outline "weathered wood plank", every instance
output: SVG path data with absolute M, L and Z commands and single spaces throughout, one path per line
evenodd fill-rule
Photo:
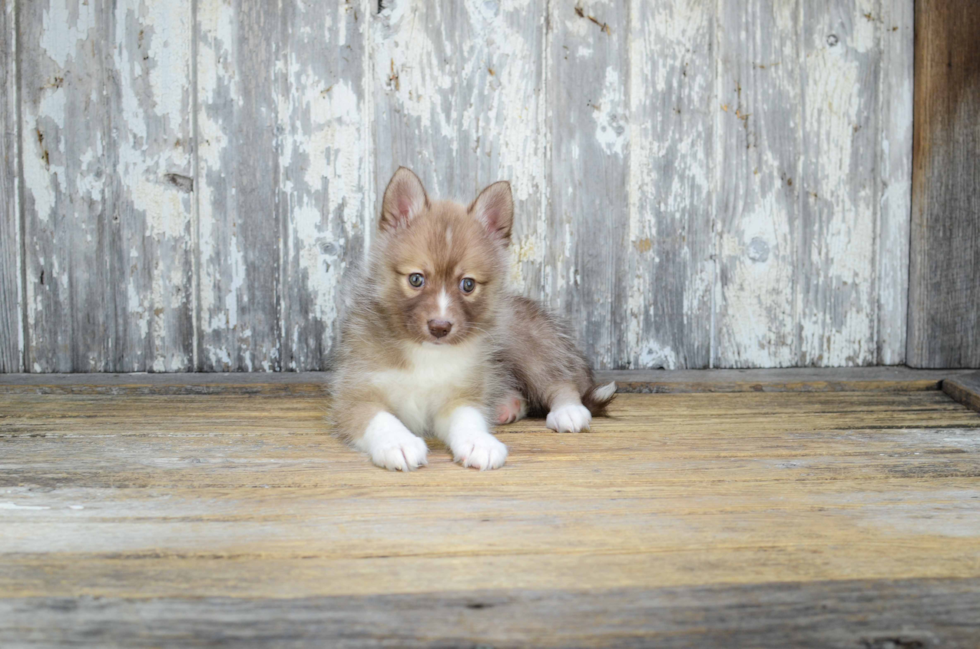
M 114 311 L 107 317 L 112 327 L 113 350 L 107 369 L 114 371 L 188 371 L 194 369 L 193 195 L 192 60 L 194 30 L 191 0 L 124 0 L 106 8 L 105 19 L 113 47 L 106 63 L 106 100 L 113 137 L 106 147 L 107 192 L 112 194 L 112 217 L 107 246 L 109 290 L 114 291 Z
M 710 365 L 711 317 L 714 278 L 712 188 L 714 166 L 715 32 L 715 4 L 698 1 L 672 4 L 651 0 L 637 0 L 631 5 L 630 64 L 629 240 L 628 261 L 629 273 L 626 329 L 629 336 L 625 359 L 619 358 L 615 364 L 639 368 L 698 368 Z
M 909 292 L 907 362 L 914 367 L 980 367 L 980 220 L 980 121 L 980 55 L 975 44 L 980 40 L 980 13 L 970 1 L 942 2 L 923 0 L 915 4 L 915 92 L 911 246 Z
M 23 245 L 20 220 L 18 157 L 18 113 L 19 89 L 17 81 L 17 71 L 15 1 L 0 0 L 0 86 L 3 90 L 3 96 L 0 100 L 0 372 L 23 372 L 23 346 L 22 263 Z
M 6 647 L 24 643 L 69 646 L 106 645 L 136 647 L 191 647 L 233 644 L 237 647 L 292 647 L 321 646 L 372 647 L 389 642 L 406 647 L 480 646 L 509 647 L 538 646 L 621 647 L 773 647 L 935 647 L 972 649 L 980 632 L 977 579 L 859 580 L 587 591 L 485 590 L 462 593 L 447 591 L 429 594 L 257 599 L 234 597 L 195 599 L 46 598 L 0 599 L 0 640 Z
M 374 207 L 369 186 L 371 151 L 369 100 L 365 95 L 370 12 L 367 2 L 329 3 L 289 0 L 282 4 L 279 20 L 280 60 L 278 111 L 280 181 L 278 207 L 282 228 L 282 368 L 291 371 L 324 370 L 339 333 L 338 314 L 344 298 L 341 287 L 344 274 L 362 259 L 366 229 L 374 227 Z
M 620 393 L 774 392 L 873 391 L 893 392 L 929 390 L 939 390 L 945 380 L 973 374 L 973 370 L 917 370 L 895 367 L 863 367 L 859 368 L 797 368 L 766 370 L 629 370 L 599 371 L 596 379 L 601 382 L 616 381 Z M 57 374 L 0 374 L 0 394 L 104 394 L 108 395 L 249 394 L 319 395 L 328 393 L 332 374 L 328 372 L 289 372 L 281 373 L 101 374 L 97 375 Z
M 942 385 L 943 391 L 959 402 L 975 410 L 980 411 L 980 373 L 970 373 L 972 374 L 962 375 L 945 379 Z
M 470 202 L 483 187 L 497 180 L 510 180 L 515 202 L 515 220 L 512 249 L 512 278 L 521 291 L 540 298 L 545 287 L 546 254 L 550 247 L 546 222 L 547 170 L 545 161 L 547 141 L 544 86 L 545 13 L 543 0 L 527 0 L 503 3 L 422 3 L 405 0 L 383 3 L 381 12 L 373 18 L 373 99 L 375 107 L 375 198 L 379 201 L 392 172 L 402 164 L 417 172 L 431 196 Z
M 387 183 L 398 166 L 408 166 L 417 174 L 432 198 L 451 198 L 464 189 L 457 178 L 457 157 L 458 121 L 461 109 L 456 91 L 458 58 L 455 31 L 460 4 L 446 0 L 431 2 L 396 1 L 378 4 L 379 12 L 372 19 L 373 34 L 372 85 L 374 109 L 375 175 L 375 215 L 380 214 L 380 201 Z
M 881 1 L 879 5 L 880 16 L 876 24 L 879 33 L 880 63 L 878 94 L 879 117 L 878 126 L 878 184 L 874 198 L 879 201 L 876 249 L 878 286 L 877 363 L 885 365 L 904 364 L 907 339 L 909 244 L 911 207 L 914 28 L 914 3 L 910 1 Z
M 546 252 L 550 244 L 547 235 L 549 176 L 547 157 L 551 133 L 547 127 L 545 79 L 547 60 L 547 16 L 545 0 L 518 0 L 500 3 L 465 2 L 460 4 L 455 33 L 456 38 L 457 66 L 455 85 L 459 114 L 455 162 L 459 197 L 470 202 L 481 189 L 492 182 L 503 179 L 510 182 L 514 200 L 515 214 L 511 248 L 511 280 L 517 290 L 536 299 L 545 295 Z
M 719 23 L 717 134 L 718 148 L 715 170 L 718 241 L 718 276 L 716 285 L 714 367 L 791 367 L 799 362 L 801 346 L 799 327 L 802 309 L 798 301 L 801 234 L 800 182 L 804 157 L 802 78 L 799 35 L 802 8 L 797 1 L 773 3 L 768 0 L 720 4 Z
M 198 166 L 195 182 L 199 214 L 198 233 L 198 369 L 203 371 L 254 370 L 280 370 L 282 363 L 280 343 L 281 269 L 281 213 L 276 204 L 280 178 L 276 72 L 280 46 L 278 8 L 262 0 L 235 0 L 231 2 L 200 2 L 196 14 L 197 84 L 196 134 Z
M 604 369 L 625 365 L 626 341 L 620 334 L 627 321 L 627 303 L 629 239 L 629 180 L 630 130 L 629 65 L 630 37 L 628 4 L 599 0 L 576 4 L 550 3 L 547 87 L 548 112 L 551 137 L 548 232 L 549 249 L 546 258 L 545 299 L 555 310 L 568 319 L 579 342 L 596 367 Z
M 253 598 L 516 589 L 609 589 L 852 579 L 977 577 L 978 502 L 972 486 L 980 472 L 980 416 L 935 391 L 899 394 L 621 395 L 610 418 L 596 420 L 592 434 L 564 436 L 544 431 L 538 419 L 503 428 L 498 435 L 512 448 L 507 467 L 494 473 L 476 473 L 455 467 L 443 448 L 434 444 L 429 467 L 409 476 L 382 471 L 326 433 L 320 400 L 252 397 L 4 397 L 0 560 L 0 590 L 8 597 L 98 596 L 131 598 L 248 596 Z
M 102 0 L 80 3 L 70 0 L 43 0 L 19 4 L 20 33 L 18 59 L 21 67 L 21 147 L 23 160 L 26 290 L 26 369 L 33 372 L 102 371 L 110 369 L 115 347 L 112 327 L 116 293 L 108 280 L 113 207 L 106 179 L 113 170 L 108 161 L 110 117 L 105 97 L 106 75 L 112 58 L 109 29 L 111 14 Z
M 877 184 L 878 117 L 877 110 L 878 57 L 876 0 L 807 0 L 801 4 L 802 16 L 799 47 L 801 55 L 803 124 L 802 135 L 803 166 L 796 183 L 802 195 L 798 237 L 800 255 L 796 269 L 800 346 L 797 364 L 822 366 L 867 365 L 877 362 L 877 302 L 875 230 L 879 200 L 875 195 Z

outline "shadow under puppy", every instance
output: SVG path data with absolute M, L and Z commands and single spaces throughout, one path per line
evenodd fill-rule
M 535 302 L 509 293 L 505 283 L 508 267 L 507 253 L 513 218 L 513 203 L 509 182 L 498 182 L 486 187 L 469 207 L 450 201 L 431 201 L 418 177 L 406 168 L 397 169 L 384 194 L 379 233 L 352 291 L 342 331 L 332 409 L 334 429 L 356 448 L 367 453 L 378 467 L 408 471 L 427 464 L 427 447 L 421 436 L 431 434 L 443 440 L 461 465 L 486 470 L 504 465 L 508 449 L 489 432 L 488 420 L 501 425 L 518 420 L 530 411 L 547 412 L 547 427 L 560 432 L 578 432 L 589 427 L 593 415 L 599 415 L 615 395 L 615 383 L 596 387 L 590 366 L 560 325 Z

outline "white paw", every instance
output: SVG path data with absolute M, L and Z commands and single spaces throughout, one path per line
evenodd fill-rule
M 447 442 L 454 456 L 454 461 L 460 462 L 463 467 L 470 467 L 482 470 L 496 469 L 504 465 L 508 454 L 507 447 L 488 432 L 486 423 L 482 415 L 475 409 L 468 407 L 458 408 L 452 417 Z
M 392 414 L 380 411 L 370 422 L 363 436 L 354 446 L 368 453 L 373 463 L 389 470 L 410 471 L 427 464 L 427 447 L 424 441 L 412 433 Z
M 547 427 L 558 432 L 578 432 L 590 429 L 591 419 L 591 413 L 586 407 L 580 404 L 565 404 L 551 410 L 547 416 L 546 423 Z

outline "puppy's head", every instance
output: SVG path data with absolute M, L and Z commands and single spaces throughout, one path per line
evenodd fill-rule
M 431 201 L 418 177 L 407 168 L 398 168 L 384 194 L 375 262 L 371 265 L 378 277 L 374 277 L 390 328 L 402 338 L 439 345 L 459 343 L 488 329 L 493 324 L 499 294 L 506 270 L 506 247 L 509 243 L 513 214 L 513 203 L 509 183 L 500 181 L 487 187 L 468 207 L 451 201 Z

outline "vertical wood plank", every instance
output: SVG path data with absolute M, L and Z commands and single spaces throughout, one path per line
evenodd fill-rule
M 297 371 L 325 369 L 339 331 L 338 312 L 343 299 L 341 290 L 343 274 L 362 258 L 365 225 L 373 222 L 373 202 L 369 202 L 370 125 L 365 94 L 365 45 L 370 17 L 367 3 L 325 3 L 306 0 L 286 0 L 282 7 L 278 130 L 281 134 L 279 219 L 284 225 L 282 308 L 283 369 Z
M 805 0 L 800 41 L 803 58 L 803 129 L 802 210 L 800 214 L 800 258 L 796 271 L 799 294 L 801 343 L 798 364 L 819 366 L 866 365 L 876 362 L 877 301 L 875 231 L 878 205 L 876 171 L 878 139 L 877 91 L 878 69 L 877 24 L 880 18 L 875 0 Z
M 456 83 L 459 114 L 457 160 L 460 198 L 470 202 L 484 186 L 498 180 L 509 180 L 515 203 L 515 218 L 511 251 L 511 278 L 516 289 L 535 298 L 542 297 L 545 250 L 548 246 L 545 221 L 548 177 L 546 162 L 548 135 L 544 89 L 546 58 L 546 0 L 508 0 L 492 3 L 473 0 L 461 4 L 456 34 L 460 54 Z
M 404 0 L 384 3 L 383 11 L 374 18 L 373 88 L 375 107 L 376 198 L 379 202 L 388 179 L 399 165 L 409 166 L 419 174 L 431 195 L 471 201 L 483 186 L 500 179 L 510 180 L 515 200 L 515 222 L 512 249 L 512 278 L 521 290 L 536 297 L 542 296 L 549 239 L 545 219 L 547 189 L 545 103 L 545 0 L 508 0 L 500 3 L 470 2 L 423 3 Z
M 278 6 L 261 0 L 201 0 L 197 9 L 197 118 L 198 170 L 196 181 L 199 216 L 199 369 L 205 371 L 280 370 L 280 214 L 276 204 L 279 181 L 277 100 L 275 80 L 279 40 Z
M 628 351 L 625 359 L 632 368 L 706 368 L 710 361 L 712 290 L 714 281 L 712 192 L 714 160 L 715 83 L 715 3 L 699 0 L 671 3 L 654 0 L 634 0 L 631 6 L 630 69 L 629 249 L 626 253 L 629 271 L 628 326 Z
M 373 18 L 374 51 L 373 56 L 376 159 L 375 172 L 377 213 L 385 186 L 397 167 L 408 166 L 418 175 L 432 197 L 451 198 L 462 192 L 457 175 L 458 136 L 457 119 L 460 111 L 455 86 L 460 55 L 455 37 L 458 3 L 451 0 L 424 2 L 397 0 L 379 4 L 382 11 Z
M 571 322 L 580 345 L 598 369 L 625 365 L 627 342 L 621 334 L 626 324 L 627 314 L 629 222 L 628 163 L 630 148 L 629 97 L 629 13 L 627 4 L 598 0 L 576 4 L 558 2 L 550 3 L 550 67 L 548 73 L 549 122 L 551 133 L 550 198 L 551 212 L 548 217 L 548 238 L 552 245 L 547 254 L 546 295 L 550 304 Z
M 109 224 L 111 205 L 106 190 L 106 176 L 113 171 L 106 166 L 108 112 L 104 90 L 108 38 L 105 7 L 101 0 L 83 3 L 72 0 L 44 0 L 20 3 L 20 33 L 18 58 L 21 69 L 23 183 L 24 188 L 27 324 L 26 369 L 36 372 L 108 371 L 114 344 L 111 330 L 114 292 L 108 288 Z
M 191 0 L 119 0 L 107 17 L 113 43 L 106 92 L 113 136 L 107 147 L 113 210 L 108 245 L 109 262 L 108 289 L 115 292 L 115 309 L 109 320 L 114 327 L 114 353 L 110 361 L 111 371 L 187 371 L 193 369 L 193 208 L 192 55 L 193 21 Z
M 908 302 L 908 278 L 913 126 L 912 120 L 913 102 L 914 2 L 910 0 L 895 1 L 881 0 L 880 5 L 880 80 L 878 93 L 879 115 L 878 135 L 879 143 L 879 184 L 876 195 L 880 201 L 877 237 L 878 317 L 877 363 L 884 365 L 903 364 L 905 360 Z
M 763 367 L 796 365 L 800 348 L 798 324 L 801 307 L 797 301 L 798 267 L 801 250 L 799 191 L 803 153 L 800 49 L 798 36 L 801 17 L 799 3 L 756 0 L 745 2 L 721 1 L 718 28 L 719 104 L 716 108 L 718 149 L 715 178 L 717 190 L 718 272 L 716 289 L 714 367 Z
M 915 64 L 914 138 L 907 360 L 914 367 L 980 367 L 980 195 L 980 73 L 980 13 L 970 0 L 947 2 L 918 0 L 915 5 Z
M 23 371 L 23 332 L 21 290 L 22 282 L 22 241 L 20 228 L 17 136 L 18 132 L 17 105 L 18 100 L 16 48 L 17 43 L 15 5 L 14 0 L 0 0 L 0 88 L 4 89 L 0 103 L 0 373 Z

